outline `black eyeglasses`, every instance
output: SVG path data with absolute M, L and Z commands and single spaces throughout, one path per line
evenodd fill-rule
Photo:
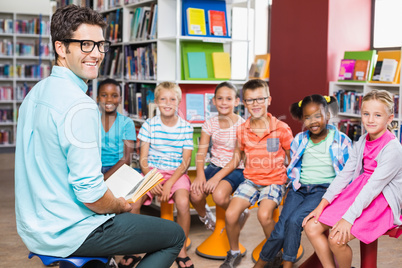
M 81 48 L 82 52 L 87 53 L 88 53 L 92 52 L 96 44 L 100 53 L 105 53 L 109 51 L 111 43 L 110 41 L 101 41 L 97 42 L 90 40 L 86 40 L 68 39 L 61 40 L 67 43 L 76 42 L 81 44 Z
M 250 105 L 254 103 L 255 102 L 260 103 L 258 104 L 264 103 L 265 100 L 269 98 L 270 97 L 259 97 L 261 98 L 251 99 L 246 99 L 244 100 L 247 105 Z

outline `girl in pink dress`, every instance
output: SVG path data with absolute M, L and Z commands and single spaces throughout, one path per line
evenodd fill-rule
M 317 208 L 304 219 L 303 224 L 307 235 L 314 248 L 319 259 L 324 267 L 336 267 L 332 254 L 334 255 L 340 268 L 346 267 L 350 268 L 352 261 L 352 251 L 347 243 L 355 238 L 365 243 L 371 243 L 390 229 L 402 224 L 401 212 L 402 202 L 402 169 L 401 165 L 402 155 L 402 146 L 392 133 L 387 129 L 394 117 L 394 106 L 393 97 L 388 91 L 380 90 L 373 90 L 364 96 L 361 110 L 362 122 L 367 134 L 363 135 L 353 146 L 353 150 L 344 168 L 330 185 Z M 328 239 L 324 232 L 331 229 Z

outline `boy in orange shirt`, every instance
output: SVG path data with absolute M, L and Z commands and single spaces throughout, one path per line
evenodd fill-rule
M 290 147 L 293 137 L 290 127 L 267 112 L 269 106 L 271 102 L 268 85 L 265 81 L 258 79 L 254 80 L 249 80 L 243 87 L 243 101 L 251 116 L 237 130 L 237 142 L 232 160 L 219 172 L 215 175 L 219 178 L 224 177 L 235 169 L 238 165 L 241 159 L 246 159 L 244 173 L 245 180 L 236 190 L 226 212 L 226 228 L 231 249 L 228 253 L 224 263 L 219 267 L 224 268 L 229 268 L 236 267 L 241 261 L 241 255 L 239 247 L 240 224 L 239 221 L 240 216 L 245 209 L 257 202 L 259 206 L 257 215 L 267 239 L 274 227 L 273 212 L 280 203 L 285 191 L 285 183 L 287 179 L 285 163 L 285 156 L 290 162 Z

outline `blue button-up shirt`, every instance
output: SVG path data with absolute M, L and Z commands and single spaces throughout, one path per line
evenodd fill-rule
M 102 197 L 107 190 L 101 173 L 100 122 L 100 114 L 95 102 L 85 94 L 87 87 L 86 83 L 67 68 L 54 66 L 50 77 L 43 80 L 34 87 L 27 96 L 20 107 L 17 131 L 15 170 L 16 221 L 18 233 L 30 251 L 40 254 L 65 257 L 75 252 L 93 230 L 113 216 L 113 214 L 103 215 L 97 214 L 85 206 L 84 203 L 93 203 Z
M 287 174 L 292 183 L 293 188 L 295 191 L 301 187 L 300 178 L 302 161 L 302 157 L 308 143 L 309 139 L 309 131 L 298 133 L 291 144 L 291 161 L 287 168 Z M 327 129 L 332 129 L 335 131 L 334 135 L 334 139 L 333 143 L 329 146 L 329 152 L 331 157 L 333 168 L 337 176 L 342 169 L 349 157 L 349 151 L 351 151 L 352 141 L 343 133 L 338 131 L 335 127 L 331 125 L 327 125 Z

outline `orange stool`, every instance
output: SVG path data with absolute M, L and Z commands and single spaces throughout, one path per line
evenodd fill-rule
M 366 244 L 360 241 L 360 253 L 361 261 L 360 268 L 377 268 L 377 255 L 378 239 L 373 242 L 369 244 Z M 321 268 L 323 267 L 320 262 L 315 252 L 299 267 L 302 268 Z M 402 226 L 398 226 L 386 232 L 384 235 L 388 235 L 391 237 L 398 238 L 402 233 Z
M 167 220 L 174 221 L 173 210 L 173 204 L 170 204 L 166 202 L 161 202 L 161 206 L 160 209 L 161 215 L 160 217 Z M 186 241 L 186 248 L 188 251 L 191 247 L 191 241 L 189 237 L 188 237 Z
M 216 207 L 216 221 L 215 228 L 212 234 L 202 243 L 196 248 L 196 252 L 199 256 L 207 258 L 216 259 L 225 259 L 228 251 L 230 250 L 230 247 L 226 231 L 225 224 L 225 210 L 217 205 Z M 239 244 L 240 250 L 243 257 L 246 253 L 246 249 L 243 245 Z

